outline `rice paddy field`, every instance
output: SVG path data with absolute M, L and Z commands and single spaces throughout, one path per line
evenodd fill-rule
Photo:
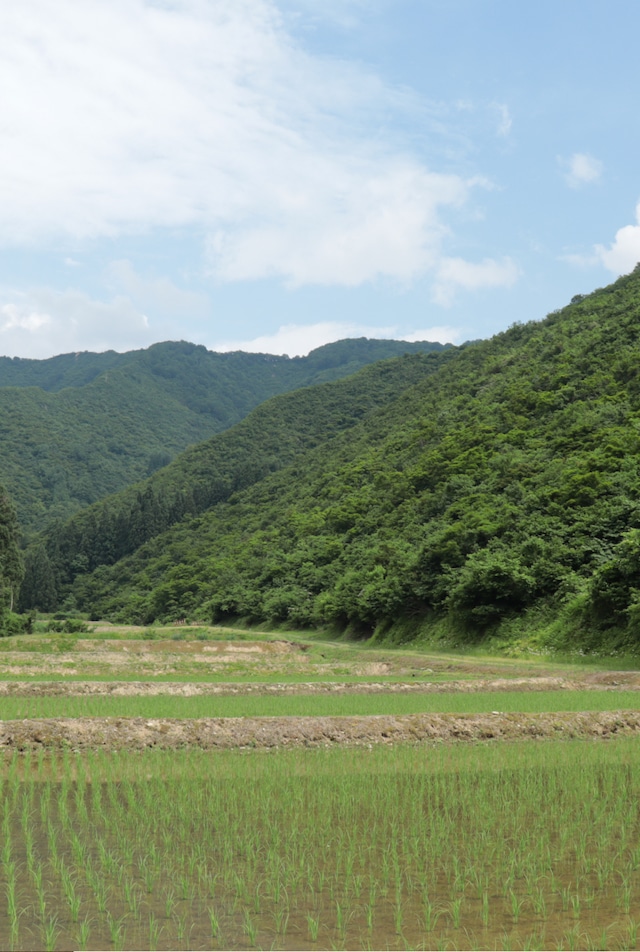
M 640 942 L 640 676 L 636 672 L 370 648 L 214 632 L 199 631 L 153 633 L 108 630 L 80 640 L 35 636 L 4 640 L 0 653 L 0 949 L 637 949 Z M 173 729 L 188 722 L 208 723 L 232 742 L 208 749 Z M 524 725 L 522 738 L 460 730 L 460 723 Z M 258 725 L 280 726 L 269 746 L 245 742 Z M 65 724 L 92 724 L 91 743 L 70 741 Z M 311 744 L 307 724 L 316 721 L 333 725 Z M 301 744 L 276 742 L 299 731 Z M 415 733 L 416 722 L 434 727 L 428 735 Z M 370 724 L 395 725 L 376 734 Z M 117 739 L 141 737 L 136 745 Z

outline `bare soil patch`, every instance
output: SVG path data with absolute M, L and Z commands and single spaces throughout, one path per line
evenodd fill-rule
M 0 748 L 22 751 L 41 748 L 100 749 L 112 750 L 157 748 L 170 749 L 193 747 L 204 749 L 273 749 L 299 747 L 364 746 L 399 744 L 429 744 L 445 742 L 593 737 L 603 738 L 640 733 L 640 711 L 609 711 L 611 712 L 459 715 L 438 714 L 398 716 L 336 717 L 288 717 L 175 719 L 113 718 L 41 719 L 0 722 Z
M 240 642 L 183 640 L 153 641 L 53 637 L 45 638 L 26 636 L 13 642 L 10 646 L 4 645 L 0 658 L 0 675 L 54 676 L 58 675 L 94 677 L 107 676 L 124 677 L 132 675 L 143 678 L 182 674 L 198 679 L 198 673 L 215 675 L 218 671 L 243 669 L 250 674 L 283 670 L 294 675 L 309 669 L 306 645 L 280 640 L 256 642 Z

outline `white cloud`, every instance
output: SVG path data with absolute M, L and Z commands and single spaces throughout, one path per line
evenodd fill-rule
M 286 208 L 273 209 L 269 220 L 216 234 L 209 245 L 212 272 L 221 279 L 235 281 L 283 275 L 291 286 L 306 284 L 338 284 L 353 287 L 380 275 L 407 282 L 435 266 L 439 258 L 441 241 L 446 231 L 438 216 L 440 206 L 462 204 L 468 192 L 465 184 L 455 176 L 430 174 L 407 159 L 386 167 L 383 174 L 373 176 L 356 161 L 342 168 L 318 170 L 316 190 L 311 182 L 296 195 L 291 192 Z M 320 184 L 329 177 L 333 183 L 330 195 Z
M 220 352 L 227 352 L 240 350 L 251 353 L 287 354 L 291 356 L 304 356 L 314 349 L 324 344 L 348 338 L 366 337 L 381 338 L 393 338 L 395 327 L 384 328 L 361 325 L 355 323 L 319 322 L 311 325 L 290 324 L 281 326 L 275 333 L 261 336 L 248 340 L 217 343 L 211 345 L 211 349 Z
M 22 309 L 14 303 L 9 303 L 0 306 L 0 335 L 9 334 L 16 331 L 24 331 L 31 333 L 40 331 L 43 327 L 51 322 L 51 317 L 47 314 L 40 313 L 30 309 Z
M 13 299 L 0 306 L 0 353 L 9 356 L 20 356 L 27 354 L 33 358 L 46 358 L 54 354 L 84 350 L 101 351 L 112 349 L 122 351 L 151 344 L 155 339 L 146 316 L 137 311 L 128 298 L 120 296 L 109 302 L 96 301 L 77 291 L 58 292 L 47 289 L 40 289 L 26 294 L 12 295 Z
M 636 207 L 636 224 L 625 226 L 618 230 L 612 245 L 608 248 L 602 245 L 596 245 L 595 250 L 598 260 L 609 270 L 618 275 L 630 272 L 640 260 L 640 202 Z
M 275 276 L 293 285 L 308 283 L 355 285 L 383 276 L 405 282 L 438 267 L 447 208 L 465 203 L 479 182 L 433 172 L 400 149 L 391 132 L 394 120 L 416 106 L 408 92 L 386 86 L 363 67 L 307 54 L 292 40 L 274 0 L 83 0 L 32 0 L 27 4 L 1 3 L 0 116 L 4 144 L 0 154 L 0 245 L 37 244 L 148 232 L 153 229 L 191 227 L 210 235 L 208 269 L 222 282 Z M 362 3 L 342 1 L 332 9 L 355 12 Z
M 314 349 L 328 343 L 349 338 L 399 339 L 397 326 L 377 327 L 355 323 L 327 322 L 319 322 L 311 325 L 288 324 L 280 326 L 277 332 L 247 340 L 217 343 L 211 345 L 211 349 L 221 352 L 226 352 L 240 350 L 252 353 L 288 354 L 290 356 L 304 356 Z M 454 342 L 460 339 L 461 333 L 456 328 L 442 326 L 425 329 L 402 335 L 400 339 L 408 341 Z
M 602 162 L 590 155 L 585 153 L 575 153 L 568 159 L 559 158 L 559 163 L 565 170 L 564 177 L 567 184 L 573 188 L 579 188 L 587 184 L 591 184 L 599 179 L 603 170 L 603 166 Z
M 468 291 L 473 290 L 513 286 L 518 279 L 520 272 L 518 266 L 509 258 L 504 258 L 501 262 L 488 258 L 479 263 L 469 262 L 459 258 L 443 258 L 438 267 L 433 295 L 435 302 L 443 306 L 448 306 L 452 303 L 457 289 L 461 288 Z
M 571 265 L 584 269 L 588 269 L 602 263 L 599 255 L 594 253 L 589 254 L 573 253 L 566 253 L 558 256 L 558 260 L 566 262 Z
M 508 106 L 505 104 L 495 102 L 491 104 L 493 109 L 496 111 L 498 118 L 498 123 L 496 133 L 499 137 L 504 138 L 508 137 L 511 131 L 512 124 L 512 120 Z
M 456 343 L 460 341 L 463 333 L 462 329 L 446 325 L 438 325 L 415 331 L 410 334 L 403 335 L 401 339 L 410 342 L 419 342 L 424 341 L 444 343 Z

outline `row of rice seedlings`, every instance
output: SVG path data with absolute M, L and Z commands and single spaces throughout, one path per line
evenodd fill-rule
M 38 764 L 23 762 L 20 771 L 8 769 L 1 793 L 3 833 L 2 876 L 7 896 L 7 938 L 12 946 L 37 933 L 39 941 L 87 945 L 90 922 L 92 943 L 142 947 L 264 945 L 295 948 L 301 943 L 398 946 L 442 943 L 466 944 L 465 935 L 478 935 L 483 946 L 507 930 L 510 942 L 524 944 L 533 933 L 559 945 L 572 929 L 594 930 L 606 915 L 612 941 L 630 943 L 640 895 L 637 745 L 621 744 L 608 748 L 583 745 L 544 746 L 545 757 L 532 756 L 533 748 L 482 748 L 483 763 L 478 752 L 419 751 L 325 752 L 267 755 L 159 754 L 75 757 L 65 752 L 50 765 L 50 779 L 38 782 Z
M 320 716 L 435 713 L 485 713 L 498 709 L 504 712 L 524 712 L 599 711 L 610 710 L 613 703 L 618 710 L 638 709 L 639 691 L 617 691 L 613 698 L 608 691 L 565 691 L 417 694 L 380 693 L 276 696 L 270 695 L 215 696 L 199 695 L 187 697 L 165 695 L 149 696 L 126 696 L 96 695 L 27 697 L 11 696 L 3 699 L 3 718 L 8 719 L 99 716 L 170 718 L 187 718 L 239 716 Z

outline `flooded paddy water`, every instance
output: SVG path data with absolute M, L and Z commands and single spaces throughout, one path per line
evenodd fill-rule
M 383 731 L 382 717 L 324 718 L 331 726 L 314 741 L 312 718 L 219 718 L 229 743 L 207 746 L 205 725 L 168 718 L 170 730 L 143 718 L 5 719 L 0 725 L 0 949 L 430 949 L 637 948 L 640 936 L 640 718 L 635 710 L 616 711 L 616 693 L 638 689 L 637 674 L 422 655 L 409 652 L 360 651 L 344 646 L 255 643 L 255 649 L 235 654 L 225 643 L 153 642 L 110 642 L 75 644 L 66 651 L 1 651 L 0 701 L 76 697 L 145 697 L 337 695 L 470 695 L 486 692 L 542 690 L 551 709 L 530 714 L 423 714 L 425 732 L 415 733 L 415 715 L 387 716 L 395 729 Z M 609 710 L 558 714 L 547 699 L 579 689 L 608 694 Z M 542 730 L 513 734 L 504 725 L 532 723 L 557 725 L 546 737 Z M 259 744 L 260 729 L 280 720 L 269 744 Z M 200 672 L 205 665 L 209 681 L 193 678 L 193 656 Z M 71 681 L 63 676 L 69 661 L 77 673 Z M 26 654 L 35 659 L 36 672 L 23 664 Z M 172 744 L 157 741 L 174 731 Z M 468 729 L 481 716 L 479 733 Z

